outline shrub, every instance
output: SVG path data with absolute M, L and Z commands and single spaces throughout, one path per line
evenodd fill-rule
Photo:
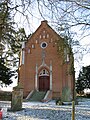
M 11 101 L 12 95 L 12 93 L 10 92 L 0 91 L 0 101 Z
M 60 98 L 56 100 L 56 105 L 62 105 L 63 103 Z
M 88 98 L 90 98 L 90 94 L 87 93 L 86 96 Z

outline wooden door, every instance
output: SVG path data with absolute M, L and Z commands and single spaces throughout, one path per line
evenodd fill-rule
M 50 81 L 49 76 L 39 76 L 39 91 L 46 91 L 50 89 Z

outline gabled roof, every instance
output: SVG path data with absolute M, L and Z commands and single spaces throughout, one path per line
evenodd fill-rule
M 37 32 L 40 32 L 41 29 L 46 29 L 47 30 L 49 29 L 51 32 L 52 33 L 58 37 L 62 39 L 51 27 L 51 26 L 48 25 L 48 21 L 47 20 L 41 21 L 41 23 L 40 25 L 37 29 L 29 38 L 28 40 L 32 38 L 36 35 Z M 47 29 L 47 28 L 49 28 Z

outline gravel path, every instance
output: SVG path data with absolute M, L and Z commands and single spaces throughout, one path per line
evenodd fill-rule
M 65 105 L 59 106 L 55 105 L 55 101 L 52 101 L 48 103 L 32 102 L 23 102 L 23 108 L 25 108 L 21 111 L 15 112 L 7 112 L 5 111 L 7 107 L 10 108 L 10 102 L 0 102 L 0 106 L 3 107 L 3 111 L 4 109 L 3 114 L 4 112 L 3 116 L 3 120 L 71 120 L 72 106 L 70 105 Z M 75 108 L 75 120 L 90 120 L 90 100 L 85 101 L 79 102 L 79 105 L 76 105 Z

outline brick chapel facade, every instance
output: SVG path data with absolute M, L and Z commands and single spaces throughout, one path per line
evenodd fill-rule
M 32 92 L 32 90 L 43 91 L 51 91 L 51 98 L 58 98 L 62 96 L 62 92 L 64 88 L 68 87 L 70 90 L 70 94 L 72 97 L 73 83 L 73 74 L 70 72 L 72 67 L 74 67 L 72 63 L 73 63 L 73 53 L 67 52 L 68 44 L 66 48 L 62 49 L 60 48 L 63 48 L 64 39 L 59 36 L 48 24 L 49 23 L 45 20 L 46 21 L 41 21 L 41 24 L 37 29 L 30 37 L 27 42 L 24 42 L 22 46 L 22 55 L 20 59 L 20 72 L 19 81 L 22 86 L 23 86 L 24 96 L 25 97 L 27 97 L 30 92 Z M 59 54 L 58 51 L 60 49 L 63 54 Z M 58 47 L 58 40 L 61 45 L 61 46 Z M 65 57 L 66 54 L 66 59 Z M 65 51 L 66 49 L 66 53 Z

